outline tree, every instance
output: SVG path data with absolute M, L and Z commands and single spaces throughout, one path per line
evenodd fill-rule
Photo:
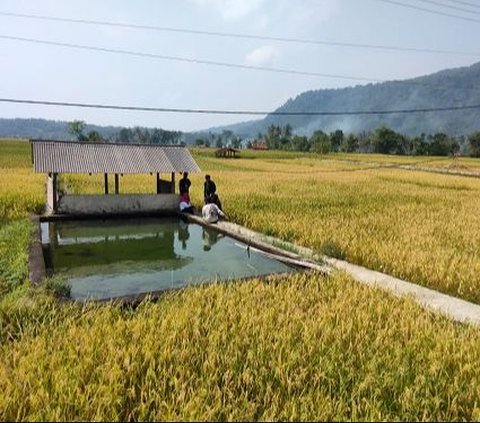
M 163 144 L 164 139 L 164 135 L 163 133 L 164 131 L 157 128 L 154 128 L 150 136 L 150 142 L 153 144 Z
M 98 131 L 94 130 L 89 132 L 86 138 L 90 141 L 95 142 L 99 142 L 103 141 L 103 138 Z
M 421 156 L 430 154 L 429 153 L 429 145 L 426 140 L 426 136 L 423 132 L 420 136 L 415 137 L 411 140 L 412 154 Z
M 330 140 L 327 134 L 320 130 L 316 130 L 313 134 L 310 141 L 311 147 L 312 150 L 317 153 L 322 154 L 327 154 L 330 150 L 331 147 Z
M 121 143 L 129 143 L 131 142 L 133 138 L 133 134 L 131 130 L 128 128 L 122 128 L 119 132 L 118 138 Z
M 216 142 L 216 146 L 217 148 L 221 148 L 223 147 L 222 136 L 219 134 L 217 137 Z
M 236 149 L 240 148 L 240 147 L 242 140 L 240 137 L 235 136 L 232 140 L 232 144 L 233 148 L 237 148 Z
M 281 128 L 280 129 L 279 147 L 283 150 L 291 150 L 293 149 L 292 140 L 292 128 L 290 124 L 288 124 Z
M 448 156 L 449 154 L 453 154 L 455 147 L 452 141 L 447 134 L 443 133 L 437 133 L 432 136 L 428 136 L 431 141 L 429 148 L 430 155 L 443 156 Z
M 374 152 L 385 154 L 405 154 L 409 147 L 409 140 L 403 135 L 394 131 L 383 125 L 376 129 L 373 138 Z
M 468 141 L 469 145 L 470 155 L 474 157 L 480 157 L 480 132 L 475 132 L 473 133 L 468 135 Z
M 269 149 L 278 149 L 280 146 L 281 129 L 279 126 L 271 125 L 270 125 L 267 130 L 267 134 L 265 136 L 265 140 L 267 145 Z
M 197 146 L 201 146 L 204 145 L 204 139 L 202 138 L 197 138 L 195 141 L 195 145 Z
M 344 138 L 341 146 L 341 150 L 345 152 L 356 152 L 359 148 L 359 142 L 358 137 L 351 133 L 345 138 Z
M 79 120 L 75 120 L 73 121 L 68 123 L 69 133 L 72 135 L 76 137 L 77 141 L 84 141 L 88 138 L 83 134 L 83 132 L 86 126 L 86 122 Z
M 233 131 L 229 130 L 223 130 L 222 133 L 222 137 L 225 141 L 225 145 L 227 145 L 229 144 L 231 139 L 233 135 Z
M 371 132 L 363 131 L 358 134 L 357 133 L 358 145 L 358 151 L 362 152 L 363 153 L 370 153 L 374 151 L 374 142 L 373 140 L 374 136 Z
M 335 130 L 337 131 L 331 133 L 330 135 L 330 139 L 332 150 L 332 151 L 337 152 L 339 151 L 343 141 L 344 137 L 343 131 L 339 129 Z
M 299 151 L 306 152 L 310 150 L 310 145 L 306 136 L 301 136 L 295 135 L 292 140 L 292 147 L 295 151 Z

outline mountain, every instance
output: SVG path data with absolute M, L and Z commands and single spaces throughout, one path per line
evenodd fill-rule
M 439 108 L 474 105 L 480 105 L 480 62 L 470 66 L 445 70 L 432 74 L 402 81 L 394 81 L 336 89 L 323 89 L 304 92 L 279 107 L 275 112 L 343 112 L 405 110 L 428 108 Z M 182 140 L 188 144 L 194 143 L 197 136 L 203 136 L 209 132 L 220 133 L 224 130 L 230 130 L 242 138 L 254 137 L 260 132 L 265 133 L 268 127 L 272 125 L 284 126 L 290 124 L 295 134 L 310 136 L 315 130 L 322 130 L 327 133 L 340 129 L 347 133 L 358 133 L 374 130 L 383 124 L 398 132 L 412 136 L 442 132 L 451 136 L 468 134 L 475 131 L 480 131 L 480 107 L 462 110 L 413 113 L 378 114 L 360 114 L 320 116 L 289 116 L 269 115 L 262 119 L 213 128 L 208 130 L 182 134 Z M 0 137 L 11 137 L 53 139 L 73 139 L 68 130 L 68 122 L 39 119 L 0 119 Z M 87 125 L 84 132 L 98 131 L 106 140 L 118 135 L 122 127 Z
M 403 110 L 480 105 L 480 62 L 467 67 L 444 70 L 436 73 L 407 80 L 378 83 L 338 89 L 323 89 L 304 92 L 279 107 L 275 112 L 345 112 Z M 443 132 L 449 135 L 463 135 L 480 130 L 480 107 L 470 109 L 414 113 L 338 115 L 330 116 L 290 116 L 268 115 L 263 119 L 215 128 L 215 133 L 224 129 L 233 130 L 238 136 L 247 137 L 255 136 L 260 132 L 265 133 L 270 125 L 291 125 L 295 134 L 310 135 L 316 130 L 322 130 L 327 133 L 340 129 L 347 133 L 357 133 L 374 130 L 381 125 L 385 125 L 396 131 L 410 136 Z

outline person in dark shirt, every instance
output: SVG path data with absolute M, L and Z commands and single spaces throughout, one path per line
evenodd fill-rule
M 185 193 L 189 194 L 189 189 L 191 185 L 191 182 L 188 177 L 188 172 L 184 172 L 183 174 L 183 178 L 179 180 L 179 188 L 180 194 L 184 194 Z
M 208 204 L 212 202 L 211 200 L 216 193 L 216 186 L 214 182 L 211 178 L 209 174 L 208 173 L 205 177 L 204 188 L 204 200 L 205 204 Z

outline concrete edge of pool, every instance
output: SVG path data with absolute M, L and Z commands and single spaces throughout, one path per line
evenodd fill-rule
M 251 244 L 257 243 L 261 247 L 279 251 L 294 257 L 299 257 L 307 263 L 311 260 L 318 265 L 320 270 L 327 274 L 336 271 L 344 272 L 356 281 L 374 288 L 379 288 L 399 298 L 411 297 L 417 304 L 426 310 L 439 314 L 459 323 L 468 324 L 480 328 L 480 304 L 473 303 L 411 282 L 396 278 L 392 276 L 341 260 L 323 255 L 319 255 L 310 249 L 287 242 L 281 241 L 273 237 L 264 235 L 228 221 L 221 221 L 211 226 L 220 231 L 224 231 L 234 238 L 237 233 L 240 240 L 246 243 L 250 240 Z M 272 245 L 277 243 L 298 252 L 298 255 L 277 248 Z M 201 218 L 197 216 L 189 217 L 202 225 Z M 325 264 L 318 264 L 318 261 Z

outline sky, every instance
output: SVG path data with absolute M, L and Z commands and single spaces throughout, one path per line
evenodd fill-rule
M 391 80 L 403 80 L 436 72 L 445 69 L 467 66 L 480 61 L 480 1 L 474 0 L 129 0 L 0 0 L 0 99 L 58 102 L 175 109 L 246 111 L 273 111 L 289 99 L 309 90 L 339 88 Z M 11 103 L 0 100 L 0 118 L 41 118 L 66 121 L 79 120 L 99 125 L 158 127 L 169 130 L 192 131 L 264 117 L 258 116 L 182 113 L 100 109 Z

